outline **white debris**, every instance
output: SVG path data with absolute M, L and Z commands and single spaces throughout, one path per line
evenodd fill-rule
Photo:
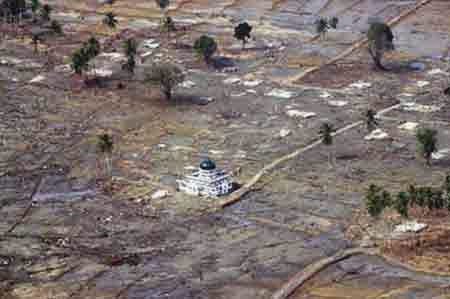
M 151 49 L 155 49 L 159 47 L 161 45 L 153 39 L 149 39 L 147 40 L 142 41 L 142 45 L 143 47 Z
M 113 72 L 113 71 L 109 69 L 99 68 L 97 69 L 93 69 L 88 72 L 88 75 L 99 77 L 108 77 L 112 76 Z
M 248 93 L 255 94 L 258 92 L 255 90 L 251 89 L 247 89 L 246 92 Z
M 427 74 L 431 76 L 436 75 L 448 75 L 449 73 L 444 71 L 440 69 L 433 69 L 427 72 Z
M 72 69 L 70 65 L 71 64 L 62 64 L 64 65 L 59 65 L 55 66 L 54 70 L 56 71 L 54 72 L 68 73 L 72 71 Z
M 15 82 L 19 82 L 19 79 L 16 77 L 14 77 L 10 79 L 12 80 L 10 81 Z
M 435 112 L 440 110 L 442 108 L 441 107 L 433 105 L 427 105 L 419 104 L 412 102 L 404 102 L 406 103 L 402 103 L 403 107 L 403 110 L 407 111 L 411 111 L 427 113 Z
M 288 99 L 289 99 L 295 96 L 296 95 L 295 92 L 288 91 L 280 89 L 274 88 L 276 89 L 274 89 L 268 93 L 266 93 L 266 96 L 271 96 L 279 98 Z
M 217 150 L 209 150 L 209 154 L 210 153 L 213 155 L 223 155 L 224 153 L 223 151 Z
M 414 220 L 415 221 L 408 221 L 402 224 L 396 226 L 394 230 L 394 233 L 401 233 L 414 232 L 416 233 L 421 231 L 425 229 L 429 225 L 422 223 L 418 223 L 418 222 Z
M 428 81 L 417 81 L 417 86 L 420 87 L 424 87 L 430 84 L 430 82 Z
M 224 84 L 229 85 L 241 82 L 241 79 L 238 77 L 230 77 L 224 80 L 223 81 Z
M 324 92 L 320 95 L 319 96 L 319 97 L 324 98 L 328 98 L 332 96 L 331 94 L 325 91 L 326 92 Z
M 170 193 L 166 190 L 160 190 L 156 191 L 156 192 L 152 194 L 151 199 L 155 200 L 164 198 L 168 196 L 169 194 Z
M 249 81 L 243 81 L 242 84 L 247 87 L 255 87 L 259 85 L 264 81 L 261 80 L 253 80 Z
M 317 115 L 315 112 L 311 112 L 301 111 L 293 109 L 286 111 L 286 114 L 290 117 L 298 117 L 305 118 L 305 119 L 313 117 Z
M 158 148 L 162 149 L 167 147 L 167 145 L 165 144 L 158 144 Z
M 181 87 L 186 88 L 191 88 L 197 85 L 196 84 L 196 83 L 192 81 L 188 80 L 185 81 L 180 84 Z
M 442 149 L 434 153 L 432 153 L 432 159 L 435 160 L 440 160 L 449 156 L 450 152 L 450 148 L 445 148 L 447 149 Z
M 231 93 L 230 96 L 233 97 L 241 97 L 247 94 L 245 93 L 247 92 L 243 92 L 239 93 Z
M 28 82 L 31 83 L 38 83 L 43 81 L 47 78 L 46 77 L 42 75 L 39 75 L 35 77 Z
M 247 157 L 247 152 L 242 150 L 238 150 L 236 154 L 235 153 L 234 157 L 239 159 L 243 159 Z
M 191 171 L 197 169 L 195 166 L 189 165 L 190 166 L 185 166 L 184 169 L 187 170 Z
M 388 138 L 389 136 L 388 134 L 380 129 L 377 129 L 371 132 L 371 133 L 364 137 L 364 139 L 369 141 L 372 140 L 380 140 Z
M 330 106 L 340 107 L 344 106 L 348 104 L 348 101 L 340 100 L 332 100 L 328 101 L 328 103 Z
M 102 57 L 110 59 L 112 61 L 117 62 L 121 62 L 126 60 L 126 58 L 124 54 L 115 52 L 104 52 L 106 53 L 102 53 L 97 57 Z
M 398 126 L 398 129 L 403 130 L 411 131 L 415 131 L 417 128 L 419 124 L 416 122 L 406 122 Z
M 141 56 L 143 58 L 147 57 L 153 54 L 153 51 L 148 51 L 143 53 L 139 56 Z
M 286 137 L 291 134 L 291 130 L 284 128 L 280 130 L 279 135 L 282 138 Z
M 353 83 L 348 86 L 351 88 L 355 88 L 359 89 L 370 88 L 372 85 L 372 83 L 368 82 L 359 81 L 354 83 Z

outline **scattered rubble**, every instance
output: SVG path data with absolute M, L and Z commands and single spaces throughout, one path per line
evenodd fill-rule
M 191 88 L 197 85 L 196 84 L 196 83 L 192 81 L 188 80 L 187 80 L 183 82 L 178 86 L 180 86 L 184 88 Z
M 403 104 L 402 102 L 403 110 L 408 111 L 412 111 L 426 113 L 430 113 L 439 111 L 441 108 L 441 107 L 434 105 L 428 105 L 418 104 L 414 102 L 404 102 Z
M 289 136 L 292 133 L 291 130 L 284 128 L 280 130 L 279 135 L 282 138 Z
M 348 101 L 340 100 L 331 100 L 329 102 L 328 100 L 328 104 L 331 106 L 340 107 L 346 106 L 348 103 Z
M 35 77 L 28 82 L 31 83 L 38 83 L 43 81 L 47 78 L 46 77 L 42 75 L 39 75 Z
M 376 129 L 371 132 L 371 133 L 364 137 L 364 139 L 368 141 L 373 140 L 381 140 L 389 138 L 389 135 L 385 132 L 380 129 Z
M 165 190 L 159 190 L 157 191 L 151 195 L 151 199 L 154 200 L 156 200 L 161 199 L 166 197 L 170 195 L 169 191 Z
M 228 85 L 237 84 L 235 83 L 240 83 L 241 81 L 242 80 L 238 77 L 230 77 L 224 80 L 223 81 L 224 84 Z
M 259 85 L 264 82 L 261 80 L 253 80 L 251 81 L 243 81 L 242 84 L 243 86 L 250 87 L 255 87 Z
M 424 87 L 429 85 L 431 83 L 428 81 L 417 81 L 417 86 L 420 87 Z
M 417 128 L 419 124 L 416 122 L 406 122 L 398 126 L 398 129 L 402 130 L 411 131 L 415 131 Z
M 285 99 L 289 99 L 295 96 L 297 94 L 294 92 L 288 91 L 276 88 L 274 89 L 268 93 L 264 94 L 267 96 L 275 97 Z
M 428 225 L 424 223 L 418 223 L 418 222 L 414 220 L 412 221 L 408 221 L 402 224 L 396 226 L 394 230 L 394 233 L 403 233 L 412 232 L 416 233 L 420 232 L 428 227 Z
M 316 116 L 317 114 L 314 112 L 301 111 L 299 110 L 292 109 L 287 111 L 286 110 L 286 114 L 290 117 L 298 117 L 306 119 L 309 118 Z
M 450 148 L 445 148 L 447 149 L 442 149 L 434 153 L 432 153 L 432 159 L 435 160 L 440 160 L 445 158 L 449 156 L 450 152 Z
M 153 39 L 149 39 L 147 40 L 143 40 L 141 43 L 142 47 L 150 49 L 155 49 L 159 47 L 160 45 L 161 44 L 157 42 Z
M 349 85 L 349 88 L 363 89 L 372 87 L 372 83 L 368 82 L 367 82 L 360 81 L 353 83 Z

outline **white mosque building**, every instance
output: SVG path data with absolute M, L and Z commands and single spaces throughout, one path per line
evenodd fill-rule
M 221 170 L 216 169 L 215 163 L 208 158 L 200 163 L 199 169 L 195 171 L 190 175 L 187 175 L 183 180 L 177 180 L 179 190 L 192 195 L 201 196 L 208 196 L 215 197 L 228 194 L 232 191 L 233 185 L 230 175 Z

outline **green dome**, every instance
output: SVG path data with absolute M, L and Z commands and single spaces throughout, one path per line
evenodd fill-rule
M 214 170 L 216 167 L 215 163 L 211 160 L 209 158 L 207 159 L 206 159 L 200 163 L 200 169 L 205 170 Z

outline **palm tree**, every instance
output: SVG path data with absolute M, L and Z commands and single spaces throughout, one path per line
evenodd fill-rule
M 53 32 L 59 35 L 62 35 L 63 33 L 62 27 L 60 23 L 58 21 L 54 20 L 53 19 L 51 23 L 51 27 L 53 31 Z
M 94 37 L 90 37 L 88 41 L 84 43 L 83 47 L 88 61 L 96 57 L 100 52 L 100 44 L 98 40 Z M 93 64 L 93 69 L 94 75 L 96 78 L 96 69 L 95 64 Z
M 113 12 L 108 12 L 105 16 L 103 20 L 103 24 L 104 24 L 110 28 L 113 29 L 115 29 L 118 23 L 118 19 L 117 21 L 116 16 Z
M 79 75 L 82 75 L 83 71 L 87 69 L 89 59 L 84 48 L 81 48 L 75 52 L 72 56 L 72 58 L 71 67 L 74 72 Z
M 31 9 L 33 13 L 33 21 L 36 21 L 36 18 L 38 10 L 41 6 L 41 4 L 39 0 L 31 0 Z
M 333 145 L 333 135 L 332 135 L 334 131 L 333 125 L 328 123 L 324 123 L 321 127 L 319 133 L 320 136 L 324 145 L 329 146 Z M 328 161 L 331 168 L 332 165 L 332 154 L 330 149 L 328 156 Z
M 171 32 L 175 32 L 176 30 L 175 24 L 173 20 L 170 16 L 166 17 L 165 17 L 162 24 L 162 29 L 167 32 L 167 36 L 168 40 L 170 38 L 170 34 Z
M 86 48 L 86 53 L 90 59 L 96 57 L 100 52 L 100 44 L 98 40 L 94 37 L 91 37 L 84 45 L 85 50 Z
M 50 17 L 52 9 L 52 7 L 50 5 L 46 4 L 42 6 L 40 10 L 40 15 L 42 20 L 48 22 L 46 21 L 50 21 Z
M 38 53 L 38 46 L 39 42 L 43 41 L 42 40 L 39 34 L 33 34 L 32 37 L 32 41 L 34 48 L 34 53 Z
M 97 142 L 98 149 L 101 155 L 103 156 L 106 174 L 107 174 L 110 179 L 112 175 L 112 156 L 114 145 L 114 143 L 111 135 L 107 134 L 102 134 L 97 137 L 98 141 Z
M 318 35 L 319 34 L 320 37 L 323 38 L 325 37 L 325 35 L 329 28 L 329 25 L 326 19 L 324 18 L 319 18 L 315 23 L 316 27 L 316 31 Z
M 122 65 L 122 68 L 130 72 L 130 73 L 134 73 L 134 69 L 136 65 L 135 56 L 137 53 L 137 42 L 132 38 L 126 40 L 124 44 L 124 48 L 125 54 L 127 58 L 127 62 Z
M 438 150 L 437 149 L 437 131 L 433 129 L 427 128 L 421 128 L 417 131 L 416 136 L 416 138 L 418 142 L 419 147 L 419 151 L 422 156 L 426 161 L 427 165 L 429 166 L 431 165 L 431 161 L 432 153 L 433 153 Z
M 394 36 L 390 28 L 387 24 L 383 23 L 376 22 L 372 23 L 367 33 L 368 42 L 368 50 L 375 64 L 375 66 L 382 70 L 387 70 L 381 63 L 382 58 L 385 52 L 394 50 L 394 46 L 393 42 Z
M 366 127 L 369 132 L 372 132 L 378 125 L 378 121 L 376 118 L 376 113 L 374 110 L 370 109 L 366 111 Z
M 242 23 L 240 23 L 234 30 L 234 38 L 238 39 L 238 40 L 242 41 L 242 49 L 244 49 L 247 42 L 247 39 L 251 37 L 250 34 L 252 30 L 252 26 L 251 26 L 246 22 Z

